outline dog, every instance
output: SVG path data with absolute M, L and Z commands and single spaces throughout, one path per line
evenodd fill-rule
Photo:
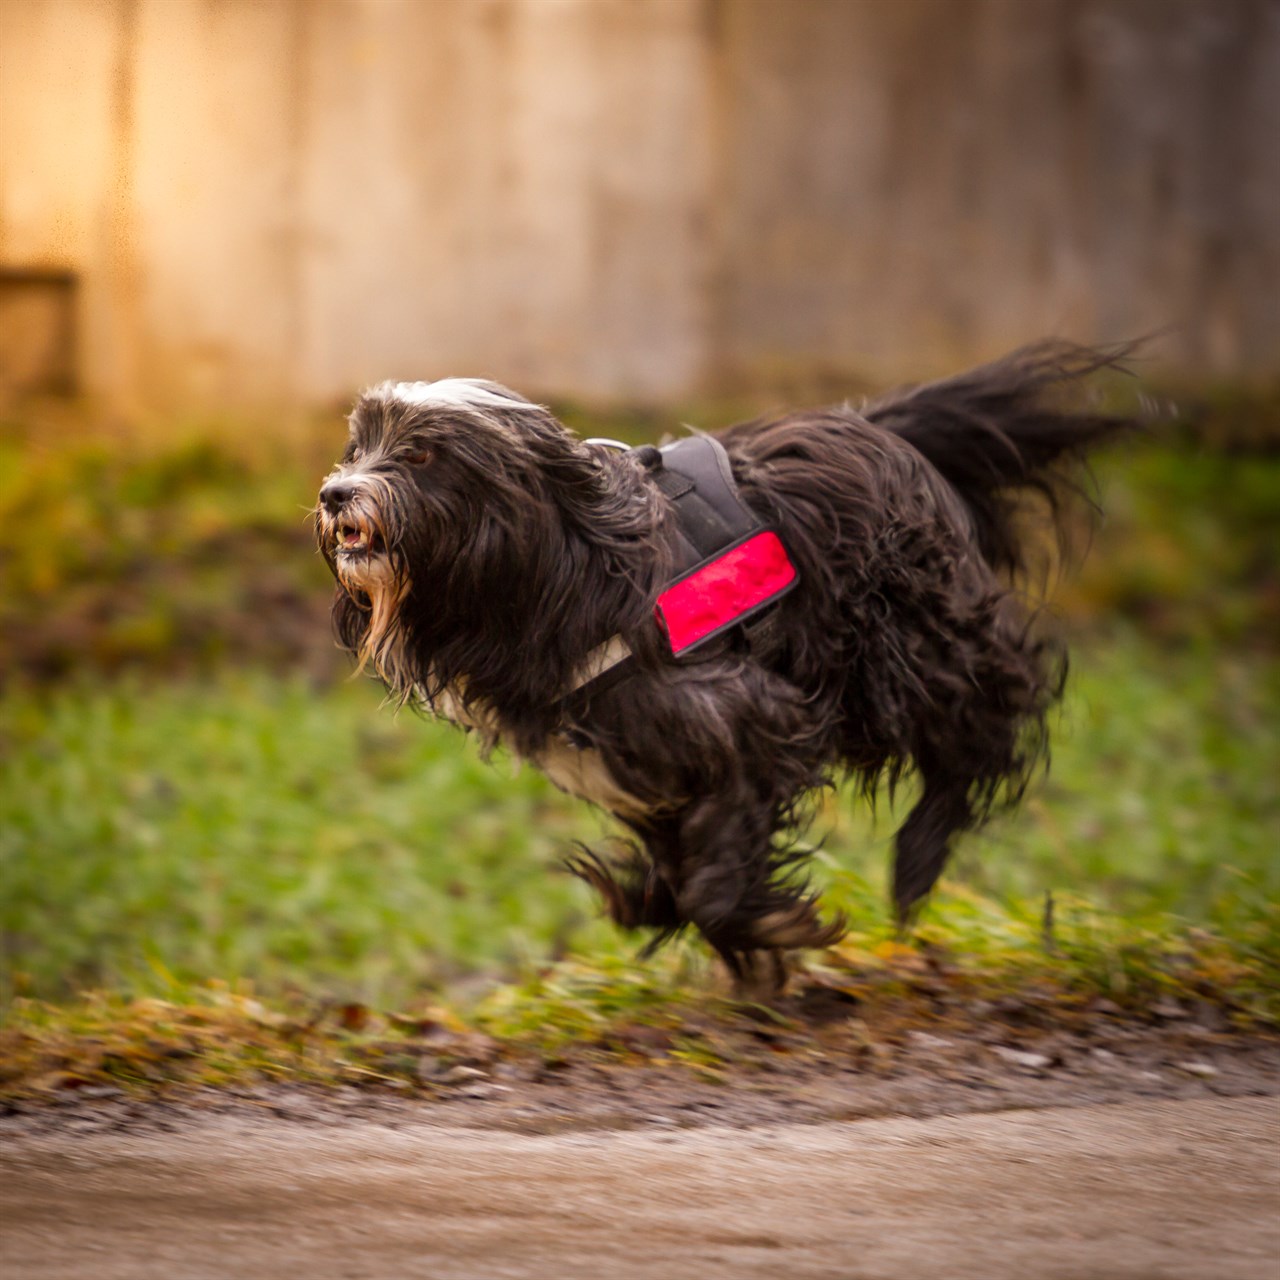
M 650 931 L 649 950 L 690 926 L 698 931 L 741 984 L 785 981 L 787 952 L 833 944 L 846 921 L 824 918 L 804 876 L 800 840 L 817 790 L 849 776 L 868 794 L 915 774 L 919 795 L 897 834 L 891 890 L 899 922 L 908 922 L 941 873 L 956 837 L 1018 800 L 1047 753 L 1046 714 L 1063 689 L 1065 653 L 1038 633 L 1023 589 L 1040 556 L 1069 525 L 1066 505 L 1086 452 L 1130 428 L 1130 420 L 1081 406 L 1080 390 L 1127 354 L 1046 341 L 960 376 L 898 392 L 857 409 L 844 405 L 743 423 L 714 436 L 733 499 L 782 550 L 786 588 L 679 655 L 660 614 L 665 592 L 690 574 L 689 532 L 649 450 L 579 439 L 543 407 L 492 381 L 387 382 L 365 391 L 352 411 L 346 452 L 322 486 L 314 520 L 319 547 L 338 583 L 332 615 L 340 645 L 381 678 L 395 699 L 454 723 L 538 766 L 559 787 L 612 813 L 630 833 L 623 855 L 580 851 L 567 865 L 600 892 L 609 915 L 622 929 Z

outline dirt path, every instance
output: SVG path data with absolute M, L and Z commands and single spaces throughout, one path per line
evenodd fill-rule
M 0 1156 L 0 1271 L 12 1278 L 225 1277 L 511 1277 L 674 1280 L 680 1277 L 832 1277 L 1047 1278 L 1186 1277 L 1190 1280 L 1274 1280 L 1280 1273 L 1280 1098 L 1253 1098 L 1134 1103 L 937 1118 L 752 1128 L 650 1129 L 538 1136 L 356 1121 L 327 1129 L 264 1119 L 213 1117 L 171 1133 L 10 1135 Z

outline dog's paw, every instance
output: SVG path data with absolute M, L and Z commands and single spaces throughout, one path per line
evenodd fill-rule
M 619 926 L 628 930 L 650 928 L 660 931 L 652 946 L 660 945 L 681 928 L 684 922 L 677 911 L 670 889 L 656 870 L 637 849 L 632 848 L 622 858 L 608 861 L 599 854 L 583 845 L 578 845 L 576 853 L 563 861 L 564 868 L 585 882 L 601 896 L 608 916 Z
M 751 932 L 757 948 L 772 950 L 825 949 L 839 940 L 847 930 L 847 921 L 841 912 L 826 921 L 821 918 L 812 899 L 806 897 L 769 911 L 751 922 Z

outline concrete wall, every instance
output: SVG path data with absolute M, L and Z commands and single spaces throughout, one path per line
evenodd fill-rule
M 377 377 L 485 373 L 533 390 L 653 398 L 682 394 L 722 379 L 828 369 L 889 378 L 973 360 L 1047 331 L 1105 339 L 1172 325 L 1165 351 L 1193 374 L 1280 371 L 1280 10 L 1272 0 L 7 0 L 0 4 L 0 269 L 69 269 L 78 275 L 77 362 L 83 386 L 119 410 L 328 402 Z
M 1273 0 L 811 0 L 796 4 L 741 0 L 724 5 L 720 39 L 728 136 L 722 204 L 727 210 L 720 333 L 725 358 L 747 369 L 764 362 L 849 364 L 912 371 L 970 360 L 1046 331 L 1110 340 L 1167 329 L 1164 357 L 1192 373 L 1227 375 L 1280 368 L 1280 5 Z

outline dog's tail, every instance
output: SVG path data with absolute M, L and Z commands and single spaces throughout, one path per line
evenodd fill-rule
M 1025 347 L 998 361 L 951 378 L 894 393 L 865 407 L 863 416 L 910 442 L 945 478 L 965 501 L 974 519 L 979 547 L 992 567 L 1018 576 L 1029 571 L 1034 540 L 1027 539 L 1019 514 L 1028 491 L 1038 491 L 1048 501 L 1061 546 L 1069 533 L 1062 497 L 1081 492 L 1077 466 L 1089 450 L 1134 428 L 1135 419 L 1094 410 L 1082 403 L 1081 392 L 1088 377 L 1106 368 L 1127 372 L 1123 363 L 1137 344 L 1100 350 L 1052 340 Z

